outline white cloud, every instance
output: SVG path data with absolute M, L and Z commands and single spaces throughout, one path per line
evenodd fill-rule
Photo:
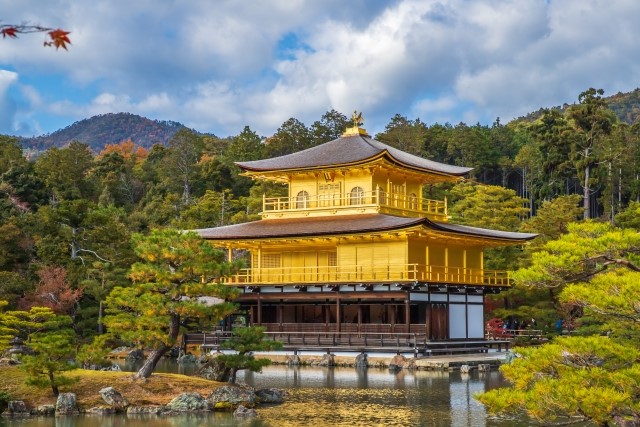
M 640 76 L 636 45 L 640 30 L 640 2 L 505 0 L 457 0 L 339 1 L 283 0 L 267 2 L 180 0 L 169 2 L 117 0 L 111 1 L 27 0 L 3 4 L 3 22 L 32 22 L 71 30 L 72 47 L 66 52 L 42 47 L 42 35 L 25 35 L 17 40 L 1 41 L 0 66 L 16 71 L 31 89 L 21 87 L 24 104 L 33 110 L 23 115 L 53 114 L 75 120 L 99 113 L 127 111 L 155 118 L 178 120 L 199 130 L 223 135 L 238 133 L 245 124 L 267 136 L 291 116 L 309 124 L 332 107 L 348 115 L 353 109 L 364 110 L 370 132 L 382 128 L 394 114 L 417 115 L 428 123 L 465 121 L 490 123 L 499 115 L 504 121 L 538 108 L 570 102 L 588 86 L 601 87 L 608 93 L 635 89 Z M 46 87 L 56 78 L 75 92 L 68 98 Z M 46 84 L 37 81 L 45 73 L 52 75 Z M 280 51 L 284 39 L 290 41 L 286 54 Z M 6 88 L 1 99 L 7 101 Z
M 8 93 L 10 86 L 14 85 L 18 80 L 18 74 L 14 72 L 0 69 L 0 133 L 13 133 L 15 126 L 15 116 L 17 109 L 15 102 Z

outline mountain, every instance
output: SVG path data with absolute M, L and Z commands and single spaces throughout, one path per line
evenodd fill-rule
M 88 144 L 93 151 L 97 153 L 103 149 L 106 144 L 115 144 L 130 139 L 139 146 L 148 148 L 155 144 L 161 144 L 166 145 L 178 130 L 185 128 L 183 124 L 172 121 L 163 121 L 153 120 L 130 113 L 110 113 L 96 116 L 75 122 L 71 125 L 47 135 L 30 138 L 24 138 L 20 141 L 26 149 L 37 151 L 43 151 L 53 146 L 62 147 L 73 141 L 78 141 Z
M 635 123 L 640 123 L 640 87 L 634 90 L 626 93 L 618 92 L 617 94 L 610 96 L 604 98 L 608 106 L 615 114 L 618 119 L 622 122 L 631 125 Z M 540 109 L 518 118 L 513 121 L 518 121 L 530 122 L 539 118 L 543 115 L 545 108 Z M 572 104 L 566 104 L 549 108 L 563 111 Z

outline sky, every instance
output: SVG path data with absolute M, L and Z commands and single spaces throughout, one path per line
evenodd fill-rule
M 222 137 L 236 135 L 247 125 L 261 136 L 270 136 L 292 116 L 309 126 L 332 108 L 348 116 L 355 110 L 362 111 L 369 134 L 379 133 L 396 113 L 428 123 L 492 124 L 498 116 L 503 123 L 537 109 L 576 102 L 579 93 L 590 87 L 603 88 L 606 96 L 640 87 L 640 1 L 634 0 L 347 0 L 0 0 L 0 24 L 28 23 L 70 31 L 71 45 L 68 51 L 43 46 L 44 34 L 26 34 L 17 39 L 0 39 L 0 134 L 32 136 L 51 132 L 97 114 L 128 112 L 154 119 L 178 121 L 194 129 Z

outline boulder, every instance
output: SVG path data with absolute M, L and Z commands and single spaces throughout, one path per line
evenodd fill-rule
M 330 353 L 326 353 L 328 354 L 323 355 L 321 360 L 316 364 L 319 366 L 325 366 L 329 367 L 331 366 L 335 366 L 335 355 Z
M 110 366 L 100 368 L 101 371 L 109 371 L 120 372 L 122 371 L 119 365 L 115 364 L 113 364 Z
M 161 415 L 167 409 L 163 406 L 153 405 L 143 405 L 141 406 L 131 406 L 127 407 L 126 412 L 129 415 Z
M 135 349 L 133 350 L 132 350 L 127 354 L 126 359 L 129 360 L 135 361 L 144 359 L 144 353 L 142 349 Z
M 12 366 L 20 364 L 20 360 L 9 357 L 3 357 L 1 358 L 0 359 L 0 366 Z
M 46 404 L 35 407 L 31 411 L 31 415 L 40 416 L 50 416 L 55 414 L 55 405 L 51 404 Z
M 214 390 L 207 399 L 211 408 L 218 411 L 232 411 L 240 405 L 250 408 L 255 406 L 257 398 L 255 390 L 250 387 L 243 387 L 231 385 L 225 385 Z
M 471 369 L 471 366 L 465 364 L 460 366 L 460 372 L 466 374 L 470 373 Z
M 356 356 L 355 361 L 355 367 L 358 368 L 367 368 L 369 367 L 368 356 L 366 353 L 363 352 Z
M 477 365 L 479 373 L 480 372 L 489 372 L 491 369 L 491 365 L 489 364 L 479 364 Z
M 117 412 L 115 408 L 111 407 L 103 406 L 96 406 L 98 407 L 93 407 L 88 409 L 86 412 L 87 414 L 100 415 L 112 415 L 116 413 Z
M 627 416 L 622 415 L 618 415 L 614 417 L 615 426 L 616 425 L 620 427 L 640 427 L 640 416 L 627 415 Z
M 178 412 L 188 412 L 207 411 L 209 407 L 207 400 L 198 393 L 194 392 L 187 392 L 180 395 L 171 400 L 166 406 L 167 410 Z
M 22 416 L 31 415 L 25 404 L 24 401 L 18 400 L 12 400 L 7 403 L 7 409 L 1 414 L 4 416 Z
M 60 393 L 57 398 L 56 407 L 55 411 L 56 415 L 74 415 L 79 413 L 77 405 L 76 393 Z
M 227 382 L 231 375 L 231 369 L 226 366 L 220 359 L 216 358 L 209 359 L 198 371 L 196 375 L 214 381 L 223 382 Z
M 290 366 L 297 366 L 301 365 L 301 360 L 299 356 L 300 355 L 295 354 L 294 355 L 288 356 L 286 360 L 286 364 Z
M 112 406 L 115 410 L 124 410 L 129 404 L 128 400 L 120 393 L 112 387 L 107 387 L 100 390 L 99 393 L 102 398 L 107 404 Z
M 263 388 L 255 391 L 256 396 L 256 400 L 258 403 L 277 404 L 283 403 L 286 392 L 283 390 L 275 388 Z
M 401 354 L 397 353 L 391 360 L 389 363 L 389 370 L 392 371 L 398 371 L 404 368 L 406 363 L 407 363 L 407 359 L 403 356 Z
M 198 360 L 194 355 L 190 354 L 186 354 L 177 358 L 177 363 L 180 364 L 193 364 L 197 362 Z
M 248 408 L 242 405 L 239 405 L 237 409 L 233 412 L 233 416 L 236 417 L 255 417 L 258 415 L 256 410 L 252 408 Z

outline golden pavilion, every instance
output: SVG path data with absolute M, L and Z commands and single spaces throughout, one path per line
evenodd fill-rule
M 240 224 L 196 230 L 204 238 L 229 251 L 246 250 L 250 255 L 250 265 L 224 281 L 227 285 L 241 288 L 237 302 L 247 312 L 249 324 L 261 325 L 274 332 L 364 332 L 417 333 L 431 340 L 480 339 L 484 337 L 484 295 L 510 286 L 508 272 L 487 270 L 484 265 L 484 248 L 520 244 L 534 238 L 535 234 L 498 231 L 449 223 L 446 200 L 424 199 L 423 187 L 436 183 L 460 181 L 472 169 L 443 164 L 412 155 L 372 139 L 361 126 L 361 116 L 354 115 L 354 126 L 347 129 L 340 138 L 306 150 L 269 159 L 236 163 L 248 177 L 287 184 L 287 197 L 263 197 L 262 220 Z

